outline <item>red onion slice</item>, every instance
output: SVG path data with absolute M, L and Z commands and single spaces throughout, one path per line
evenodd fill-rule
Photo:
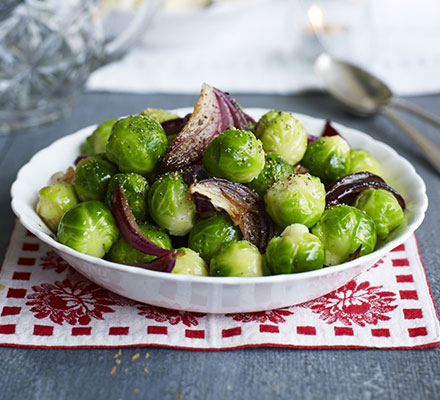
M 234 120 L 233 115 L 230 109 L 222 92 L 217 89 L 214 88 L 214 92 L 216 96 L 220 111 L 221 118 L 221 122 L 219 130 L 222 132 L 231 127 L 234 126 Z
M 172 249 L 166 256 L 159 257 L 152 261 L 148 263 L 142 264 L 125 264 L 128 265 L 146 269 L 162 272 L 166 272 L 171 273 L 175 265 L 177 256 L 181 253 L 177 250 Z
M 337 130 L 332 126 L 330 120 L 327 120 L 322 132 L 321 136 L 341 136 Z
M 131 246 L 145 254 L 151 255 L 159 257 L 167 256 L 173 251 L 165 249 L 158 246 L 145 237 L 142 231 L 141 231 L 129 206 L 128 201 L 120 184 L 116 184 L 111 200 L 112 202 L 112 209 L 116 224 L 123 237 Z
M 206 84 L 203 84 L 201 93 L 194 107 L 194 111 L 188 121 L 179 134 L 174 140 L 169 150 L 164 159 L 165 165 L 173 169 L 179 169 L 195 163 L 202 157 L 204 151 L 210 142 L 221 133 L 220 128 L 222 123 L 220 110 L 214 88 Z
M 232 118 L 232 126 L 238 129 L 245 130 L 249 130 L 249 125 L 246 116 L 242 110 L 230 96 L 226 93 L 214 88 L 216 95 L 223 101 L 229 112 Z
M 74 164 L 76 167 L 80 161 L 89 157 L 88 155 L 80 155 L 75 159 Z
M 164 159 L 165 165 L 172 169 L 179 169 L 196 163 L 201 159 L 206 148 L 209 144 L 213 140 L 225 130 L 233 127 L 240 129 L 249 130 L 249 126 L 245 114 L 231 98 L 225 93 L 207 84 L 203 84 L 200 95 L 195 105 L 192 113 L 178 135 L 174 140 Z
M 307 144 L 309 144 L 317 140 L 319 138 L 315 136 L 310 134 L 307 134 Z
M 190 193 L 194 195 L 194 200 L 197 206 L 201 195 L 204 201 L 208 200 L 216 210 L 223 210 L 227 212 L 234 224 L 239 226 L 244 238 L 258 247 L 263 253 L 274 234 L 274 227 L 273 223 L 265 211 L 263 202 L 257 194 L 249 188 L 241 184 L 224 179 L 214 178 L 209 179 L 203 180 L 190 186 Z
M 188 121 L 191 116 L 191 114 L 187 114 L 185 117 L 181 118 L 177 118 L 165 121 L 161 123 L 162 126 L 167 136 L 174 135 L 180 133 L 180 132 Z
M 181 171 L 184 182 L 188 185 L 190 185 L 198 181 L 210 178 L 210 176 L 208 172 L 204 167 L 202 164 L 195 164 L 186 168 Z
M 248 114 L 246 113 L 244 113 L 245 118 L 247 122 L 249 129 L 250 127 L 251 126 L 255 126 L 257 123 L 255 119 Z
M 359 258 L 360 255 L 362 250 L 362 245 L 360 245 L 352 254 L 351 253 L 343 263 L 351 261 L 357 258 Z
M 396 191 L 385 183 L 385 181 L 380 177 L 369 172 L 359 172 L 344 176 L 328 187 L 326 195 L 326 208 L 341 203 L 344 198 L 361 192 L 369 188 L 386 190 L 393 194 L 404 211 L 406 205 L 402 196 Z

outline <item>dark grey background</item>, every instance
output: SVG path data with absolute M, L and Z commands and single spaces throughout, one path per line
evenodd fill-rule
M 154 348 L 122 349 L 121 362 L 115 375 L 110 374 L 118 350 L 46 350 L 0 348 L 0 399 L 58 399 L 124 399 L 204 399 L 325 399 L 440 399 L 440 349 L 402 351 L 398 350 L 311 350 L 253 349 L 218 352 L 199 352 Z M 36 152 L 60 137 L 71 133 L 85 126 L 111 118 L 137 112 L 146 107 L 171 108 L 192 106 L 197 96 L 171 95 L 128 95 L 95 93 L 82 95 L 70 116 L 54 123 L 6 137 L 0 137 L 0 167 L 1 205 L 0 256 L 3 260 L 14 219 L 10 206 L 9 190 L 19 168 Z M 440 304 L 440 179 L 423 158 L 421 154 L 401 132 L 381 116 L 363 120 L 344 114 L 328 96 L 316 93 L 294 96 L 236 95 L 237 99 L 243 106 L 273 108 L 299 112 L 330 119 L 358 128 L 391 145 L 402 155 L 411 161 L 426 182 L 430 204 L 425 221 L 418 232 L 422 254 L 436 302 Z M 414 103 L 436 114 L 440 115 L 440 96 L 411 98 Z M 440 145 L 440 131 L 410 117 L 404 116 L 431 139 Z M 132 362 L 132 356 L 138 353 L 140 357 Z

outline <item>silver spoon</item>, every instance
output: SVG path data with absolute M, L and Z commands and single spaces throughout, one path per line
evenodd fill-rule
M 422 150 L 426 157 L 440 174 L 440 148 L 403 120 L 391 109 L 391 106 L 396 106 L 411 112 L 440 127 L 440 120 L 434 116 L 427 113 L 409 104 L 404 103 L 395 99 L 391 91 L 385 83 L 368 72 L 358 67 L 346 62 L 336 60 L 324 53 L 319 56 L 315 63 L 315 71 L 322 79 L 330 94 L 347 108 L 351 112 L 356 115 L 365 116 L 370 116 L 376 113 L 381 112 L 391 120 L 409 136 L 418 146 Z

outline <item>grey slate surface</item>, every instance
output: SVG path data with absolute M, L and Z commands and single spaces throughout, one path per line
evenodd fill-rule
M 440 399 L 440 349 L 414 350 L 312 350 L 252 349 L 218 352 L 199 352 L 154 348 L 139 348 L 123 349 L 120 358 L 122 362 L 113 376 L 110 372 L 115 363 L 114 356 L 118 350 L 53 350 L 0 348 L 0 399 L 18 400 L 33 399 L 107 399 L 111 400 L 150 399 L 204 399 L 342 399 Z M 197 96 L 171 95 L 123 95 L 94 93 L 82 95 L 71 115 L 57 122 L 8 137 L 0 137 L 0 221 L 0 258 L 3 259 L 14 219 L 10 206 L 9 189 L 19 168 L 37 151 L 58 138 L 85 126 L 113 117 L 137 112 L 146 107 L 170 108 L 192 106 Z M 237 100 L 245 107 L 262 107 L 290 110 L 330 119 L 358 128 L 391 145 L 402 155 L 411 161 L 427 183 L 430 206 L 424 223 L 418 232 L 422 254 L 435 300 L 440 305 L 440 178 L 423 159 L 420 153 L 401 132 L 381 116 L 363 120 L 347 115 L 325 94 L 312 93 L 295 96 L 236 95 Z M 427 96 L 410 99 L 416 104 L 436 114 L 440 115 L 440 96 Z M 440 131 L 410 117 L 405 117 L 440 146 Z M 140 358 L 132 362 L 132 356 L 138 353 Z

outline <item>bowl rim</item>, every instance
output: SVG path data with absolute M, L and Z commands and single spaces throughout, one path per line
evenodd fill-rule
M 22 211 L 18 197 L 21 180 L 27 169 L 31 168 L 36 159 L 40 158 L 42 154 L 49 152 L 61 142 L 75 136 L 83 135 L 87 132 L 91 133 L 97 125 L 91 125 L 56 140 L 33 155 L 29 161 L 21 167 L 11 187 L 11 207 L 22 225 L 43 242 L 55 249 L 86 262 L 110 268 L 123 273 L 132 273 L 149 278 L 163 279 L 173 281 L 182 281 L 194 283 L 204 283 L 234 286 L 238 285 L 271 284 L 283 281 L 295 281 L 310 278 L 322 277 L 349 269 L 360 264 L 374 263 L 387 253 L 408 239 L 422 223 L 428 206 L 428 198 L 426 192 L 426 185 L 411 163 L 399 154 L 389 145 L 373 138 L 360 130 L 332 121 L 334 128 L 360 136 L 363 140 L 387 151 L 404 167 L 407 180 L 415 182 L 419 192 L 416 197 L 421 201 L 414 209 L 414 219 L 407 226 L 402 234 L 388 242 L 378 250 L 348 262 L 337 265 L 316 270 L 293 274 L 285 274 L 257 277 L 223 277 L 197 276 L 165 273 L 117 263 L 84 254 L 60 243 L 47 234 L 36 228 L 32 223 L 27 220 L 26 215 Z M 325 123 L 324 119 L 304 114 L 289 111 L 299 120 L 306 119 Z M 245 108 L 245 111 L 251 115 L 256 114 L 262 114 L 270 110 L 263 108 Z M 170 110 L 179 115 L 185 115 L 192 108 L 187 107 Z

